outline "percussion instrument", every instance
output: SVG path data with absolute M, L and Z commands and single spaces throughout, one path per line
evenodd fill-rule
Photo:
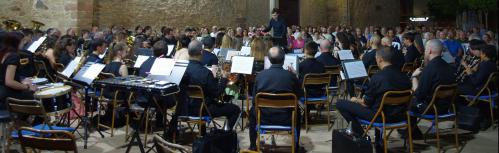
M 141 91 L 149 93 L 163 96 L 178 92 L 179 91 L 178 87 L 175 83 L 157 80 L 151 80 L 153 79 L 138 76 L 130 75 L 131 76 L 110 78 L 96 81 L 94 84 L 96 87 L 105 88 L 115 88 L 118 90 L 137 91 Z
M 41 89 L 35 92 L 34 95 L 35 98 L 40 99 L 48 115 L 55 115 L 53 116 L 64 114 L 69 112 L 72 108 L 72 104 L 70 92 L 71 92 L 72 87 L 61 83 L 50 83 L 52 84 L 48 84 L 40 86 Z
M 39 85 L 48 83 L 48 79 L 46 78 L 32 78 L 31 80 L 32 84 L 34 84 Z

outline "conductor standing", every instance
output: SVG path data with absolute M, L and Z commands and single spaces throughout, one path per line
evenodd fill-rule
M 267 32 L 269 32 L 272 28 L 273 30 L 273 42 L 274 46 L 279 46 L 285 48 L 286 48 L 287 44 L 286 35 L 286 28 L 287 28 L 284 20 L 281 16 L 280 18 L 280 12 L 278 8 L 274 8 L 271 13 L 272 13 L 272 17 L 269 22 L 268 26 L 262 31 Z

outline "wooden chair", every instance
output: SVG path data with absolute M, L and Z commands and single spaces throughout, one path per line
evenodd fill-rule
M 469 102 L 468 106 L 472 106 L 476 104 L 481 101 L 481 102 L 485 102 L 489 103 L 490 108 L 490 112 L 492 125 L 494 125 L 495 120 L 494 115 L 494 109 L 496 106 L 496 102 L 498 95 L 498 72 L 494 72 L 489 75 L 489 76 L 483 88 L 475 95 L 462 95 L 460 96 L 465 98 L 465 100 Z
M 366 136 L 369 130 L 374 127 L 382 131 L 383 135 L 382 137 L 383 139 L 384 152 L 387 153 L 387 144 L 388 146 L 387 140 L 394 129 L 405 128 L 411 131 L 410 120 L 410 116 L 408 111 L 406 111 L 406 116 L 407 120 L 399 122 L 391 123 L 386 123 L 386 119 L 385 114 L 383 108 L 388 105 L 393 106 L 399 106 L 403 105 L 406 106 L 410 103 L 412 96 L 412 90 L 405 90 L 403 91 L 389 91 L 384 94 L 379 108 L 374 116 L 370 121 L 366 120 L 358 119 L 362 125 L 367 125 L 364 132 L 363 136 Z M 409 133 L 409 151 L 412 153 L 413 151 L 412 140 L 412 136 L 411 132 L 407 132 Z M 382 122 L 376 122 L 376 119 L 381 116 Z M 389 129 L 390 131 L 388 136 L 385 131 Z
M 253 94 L 251 90 L 250 92 L 250 83 L 254 83 L 256 78 L 256 74 L 251 74 L 253 75 L 245 75 L 245 87 L 244 85 L 246 102 L 244 112 L 247 117 L 249 116 L 250 110 L 250 103 L 252 103 L 251 100 L 253 99 L 252 94 Z M 242 128 L 243 126 L 242 130 L 244 130 L 244 126 L 245 127 L 243 124 Z
M 196 116 L 179 116 L 178 118 L 180 122 L 187 122 L 192 132 L 194 127 L 190 127 L 190 123 L 193 123 L 194 125 L 198 125 L 198 130 L 200 131 L 198 136 L 203 136 L 205 133 L 207 124 L 209 125 L 213 120 L 213 118 L 210 113 L 205 102 L 205 96 L 202 87 L 201 87 L 197 85 L 189 85 L 187 89 L 187 92 L 188 96 L 191 100 L 195 100 L 196 99 L 200 101 L 201 105 L 199 109 L 199 114 Z M 204 115 L 204 113 L 205 112 L 208 114 Z M 215 123 L 215 127 L 217 127 L 216 125 Z
M 255 98 L 255 103 L 256 107 L 255 107 L 257 115 L 257 152 L 260 152 L 260 135 L 268 133 L 269 134 L 282 134 L 284 131 L 284 134 L 292 136 L 292 140 L 291 145 L 292 149 L 291 153 L 295 153 L 295 146 L 298 145 L 298 140 L 296 128 L 299 125 L 296 125 L 297 119 L 298 107 L 297 98 L 295 94 L 291 93 L 283 93 L 279 94 L 267 93 L 258 93 Z M 261 108 L 270 109 L 291 109 L 292 111 L 291 126 L 269 125 L 262 125 L 261 122 L 262 115 L 261 114 Z M 255 128 L 254 126 L 249 128 Z
M 35 66 L 36 71 L 37 71 L 35 76 L 42 77 L 47 77 L 50 81 L 54 82 L 56 81 L 54 77 L 48 72 L 48 68 L 45 62 L 41 60 L 34 59 L 33 61 Z
M 308 125 L 308 118 L 309 114 L 308 109 L 308 105 L 314 104 L 317 105 L 326 105 L 327 114 L 328 126 L 328 128 L 331 124 L 330 117 L 330 113 L 331 101 L 328 100 L 329 94 L 329 88 L 325 88 L 323 95 L 319 97 L 308 97 L 309 89 L 311 85 L 329 87 L 330 83 L 330 78 L 331 78 L 330 74 L 326 73 L 321 73 L 323 74 L 305 74 L 302 86 L 304 93 L 304 97 L 300 98 L 300 102 L 303 106 L 304 108 L 305 126 L 308 133 L 309 128 Z M 317 107 L 317 113 L 320 114 L 319 107 Z
M 341 66 L 339 65 L 335 65 L 333 66 L 325 66 L 325 72 L 329 74 L 330 74 L 331 78 L 330 86 L 329 89 L 331 98 L 334 96 L 338 96 L 339 98 L 340 94 L 339 90 L 341 89 L 341 77 L 340 79 Z M 336 83 L 336 86 L 333 85 L 333 82 Z M 337 80 L 334 80 L 335 79 Z
M 36 150 L 65 151 L 65 152 L 72 151 L 76 153 L 78 152 L 75 138 L 73 134 L 67 131 L 57 130 L 41 130 L 25 127 L 21 127 L 18 131 L 19 138 L 21 147 L 24 153 L 28 153 L 27 148 L 31 148 L 34 152 L 38 152 Z M 27 135 L 24 133 L 30 133 Z
M 411 75 L 412 72 L 416 69 L 416 65 L 415 62 L 407 62 L 409 63 L 405 63 L 403 64 L 401 72 L 405 73 L 409 75 Z
M 424 135 L 427 135 L 429 131 L 435 127 L 436 131 L 437 147 L 437 152 L 440 152 L 440 134 L 439 123 L 446 120 L 449 121 L 453 121 L 454 125 L 454 132 L 456 149 L 459 150 L 458 131 L 456 112 L 456 108 L 454 103 L 457 92 L 457 84 L 453 84 L 449 85 L 439 85 L 435 90 L 432 99 L 428 105 L 422 113 L 416 112 L 410 112 L 410 116 L 414 116 L 419 118 L 415 126 L 422 120 L 428 120 L 432 121 L 432 126 L 426 131 Z M 452 108 L 452 112 L 438 112 L 437 105 L 436 103 L 442 100 L 447 100 L 450 99 L 449 103 L 451 104 Z M 431 111 L 434 114 L 430 114 Z M 425 140 L 426 143 L 426 137 Z
M 153 140 L 155 144 L 157 153 L 192 153 L 192 151 L 190 148 L 177 144 L 171 143 L 166 141 L 158 135 L 155 135 Z
M 124 99 L 118 99 L 118 95 L 120 92 L 119 90 L 109 91 L 107 91 L 104 87 L 100 89 L 100 94 L 98 98 L 98 101 L 101 109 L 98 109 L 98 114 L 99 114 L 97 118 L 98 123 L 97 126 L 107 128 L 111 130 L 110 134 L 112 138 L 114 136 L 115 118 L 117 108 L 121 106 L 120 105 L 124 103 Z M 102 124 L 100 121 L 100 119 L 103 110 L 104 109 L 108 107 L 112 107 L 111 118 L 111 124 L 110 126 Z M 98 77 L 99 79 L 103 79 L 114 78 L 115 76 L 114 74 L 110 73 L 105 73 L 101 72 Z M 106 97 L 106 92 L 113 92 L 113 97 Z M 108 99 L 111 98 L 113 99 Z

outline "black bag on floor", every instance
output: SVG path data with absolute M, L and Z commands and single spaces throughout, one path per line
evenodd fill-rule
M 368 136 L 363 137 L 358 134 L 353 133 L 349 133 L 344 129 L 334 129 L 332 135 L 332 153 L 372 153 L 373 149 L 371 143 L 370 137 Z
M 239 149 L 238 148 L 238 143 L 237 136 L 236 132 L 232 131 L 227 131 L 223 130 L 215 129 L 201 138 L 194 141 L 192 151 L 193 149 L 193 153 L 237 153 Z
M 480 128 L 480 123 L 481 119 L 480 110 L 478 107 L 468 106 L 460 106 L 462 107 L 458 107 L 457 120 L 458 128 L 474 132 L 478 132 Z

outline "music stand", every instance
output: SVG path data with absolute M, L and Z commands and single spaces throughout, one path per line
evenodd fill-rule
M 74 77 L 73 80 L 76 83 L 83 85 L 85 88 L 85 103 L 90 105 L 89 108 L 93 108 L 92 103 L 88 94 L 90 87 L 92 83 L 102 70 L 104 69 L 105 65 L 103 64 L 88 62 L 82 67 Z M 85 114 L 83 118 L 84 128 L 84 149 L 88 148 L 87 147 L 88 139 L 89 136 L 88 131 L 88 123 L 89 121 L 88 116 L 88 112 L 89 111 L 85 110 Z M 100 134 L 103 139 L 105 137 L 104 136 L 101 131 L 97 128 L 98 133 Z
M 27 50 L 31 52 L 31 53 L 35 53 L 36 49 L 37 51 L 38 49 L 41 45 L 46 39 L 48 37 L 44 36 L 42 37 L 41 37 L 37 40 L 32 43 L 28 48 Z
M 339 50 L 341 51 L 337 51 L 338 55 L 338 57 L 341 58 L 339 59 L 343 61 L 350 60 L 355 60 L 355 58 L 354 58 L 352 53 L 351 50 Z
M 358 60 L 352 60 L 348 61 L 344 61 L 342 62 L 343 72 L 345 80 L 350 80 L 354 79 L 363 78 L 368 76 L 367 72 L 362 61 Z

